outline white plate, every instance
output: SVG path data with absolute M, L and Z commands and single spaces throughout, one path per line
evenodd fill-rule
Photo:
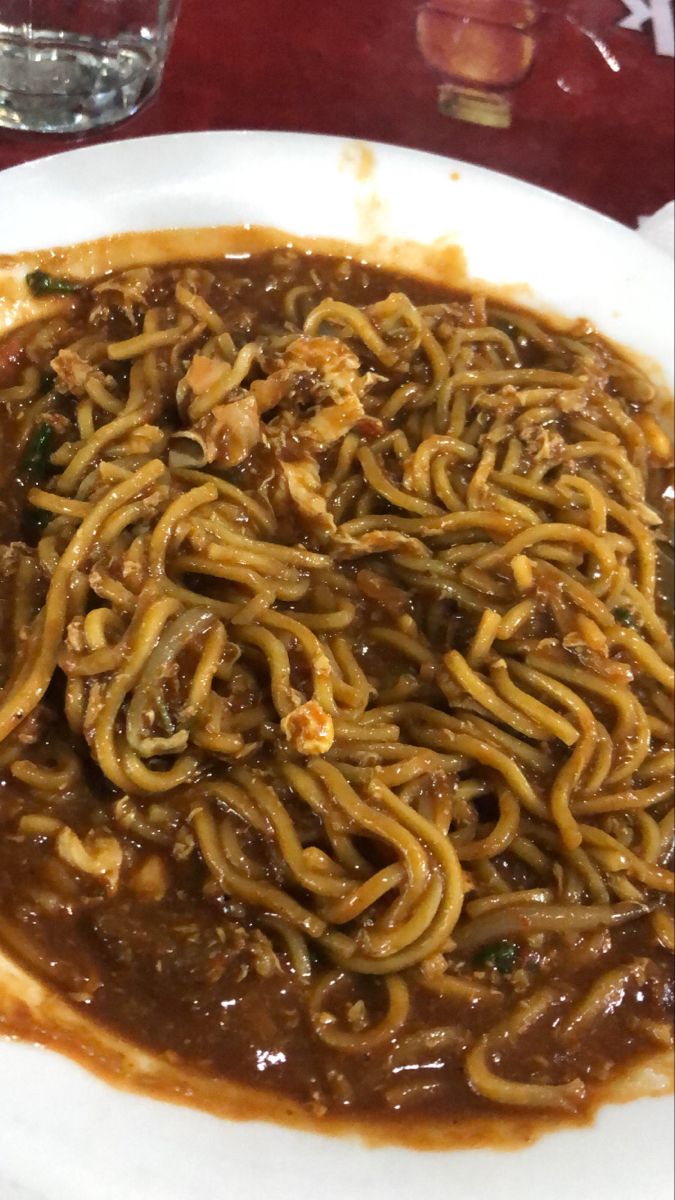
M 501 285 L 528 284 L 523 300 L 571 316 L 588 316 L 607 335 L 658 363 L 672 386 L 673 368 L 672 262 L 631 231 L 563 199 L 499 175 L 445 159 L 384 146 L 356 147 L 332 138 L 261 133 L 207 133 L 112 143 L 29 164 L 0 175 L 0 254 L 67 244 L 131 230 L 247 223 L 274 226 L 299 235 L 333 237 L 366 244 L 377 235 L 426 243 L 442 238 L 462 245 L 471 275 Z M 262 1124 L 234 1123 L 116 1091 L 54 1053 L 0 1041 L 0 1197 L 7 1200 L 12 1186 L 40 1200 L 188 1200 L 204 1194 L 215 1200 L 352 1200 L 379 1194 L 390 1200 L 445 1200 L 466 1195 L 514 1200 L 526 1192 L 555 1200 L 636 1200 L 671 1200 L 673 1105 L 669 1097 L 604 1108 L 594 1127 L 551 1134 L 529 1149 L 512 1152 L 468 1151 L 445 1154 L 367 1148 L 356 1140 L 336 1140 Z

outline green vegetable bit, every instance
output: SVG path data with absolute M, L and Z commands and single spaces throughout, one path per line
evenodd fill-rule
M 21 477 L 26 484 L 35 484 L 43 480 L 47 473 L 50 456 L 53 450 L 54 432 L 52 425 L 48 421 L 43 421 L 36 426 L 29 439 L 22 455 L 19 466 L 19 472 Z
M 632 613 L 626 607 L 619 607 L 613 610 L 613 615 L 616 621 L 622 625 L 627 627 L 636 628 L 637 623 Z
M 53 514 L 43 509 L 31 506 L 24 514 L 24 522 L 27 533 L 33 539 L 39 540 L 40 536 L 53 517 Z
M 52 275 L 40 269 L 28 273 L 25 278 L 28 287 L 32 294 L 37 297 L 54 294 L 65 294 L 79 291 L 81 287 L 79 283 L 69 278 Z
M 176 728 L 167 703 L 162 694 L 158 692 L 155 695 L 155 701 L 158 718 L 164 730 L 165 735 L 170 737 L 174 734 Z
M 482 947 L 475 957 L 476 965 L 496 968 L 502 974 L 508 974 L 512 972 L 518 959 L 519 949 L 517 944 L 507 940 L 502 940 Z
M 45 395 L 53 389 L 56 381 L 56 375 L 54 371 L 50 370 L 46 370 L 42 372 L 40 379 L 40 394 Z

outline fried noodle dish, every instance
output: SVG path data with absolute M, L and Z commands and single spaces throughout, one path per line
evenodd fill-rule
M 84 283 L 34 270 L 27 279 L 35 294 L 62 294 L 61 305 L 0 341 L 1 466 L 0 944 L 92 1021 L 213 1077 L 297 1101 L 317 1118 L 336 1113 L 461 1121 L 502 1113 L 583 1114 L 603 1085 L 673 1043 L 673 654 L 660 555 L 672 446 L 658 422 L 653 384 L 582 320 L 560 332 L 528 312 L 341 258 L 282 250 L 234 260 L 134 268 Z

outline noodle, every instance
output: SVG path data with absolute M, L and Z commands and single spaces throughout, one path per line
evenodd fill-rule
M 673 656 L 657 570 L 658 514 L 649 480 L 672 466 L 672 451 L 653 418 L 652 387 L 586 326 L 560 334 L 527 314 L 403 282 L 349 263 L 306 259 L 287 251 L 258 261 L 133 270 L 83 289 L 59 323 L 26 326 L 21 361 L 0 398 L 13 450 L 6 472 L 17 502 L 4 520 L 0 558 L 0 606 L 8 628 L 0 701 L 0 937 L 32 966 L 49 960 L 48 913 L 69 911 L 94 962 L 92 1011 L 126 1029 L 145 1004 L 164 1046 L 257 1080 L 241 1046 L 265 1045 L 279 1068 L 309 1039 L 322 1107 L 339 1091 L 348 1104 L 456 1113 L 482 1106 L 573 1111 L 583 1109 L 594 1067 L 590 1040 L 616 1019 L 617 1063 L 668 1040 L 666 1002 L 672 970 Z M 45 928 L 32 943 L 22 912 Z M 125 990 L 141 996 L 138 1010 L 121 1002 Z M 176 1046 L 181 1021 L 194 1032 Z M 646 996 L 643 1035 L 637 994 Z

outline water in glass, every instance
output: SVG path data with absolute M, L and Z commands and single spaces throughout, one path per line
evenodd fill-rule
M 0 127 L 58 133 L 77 133 L 131 116 L 158 87 L 175 24 L 180 0 L 0 0 Z

